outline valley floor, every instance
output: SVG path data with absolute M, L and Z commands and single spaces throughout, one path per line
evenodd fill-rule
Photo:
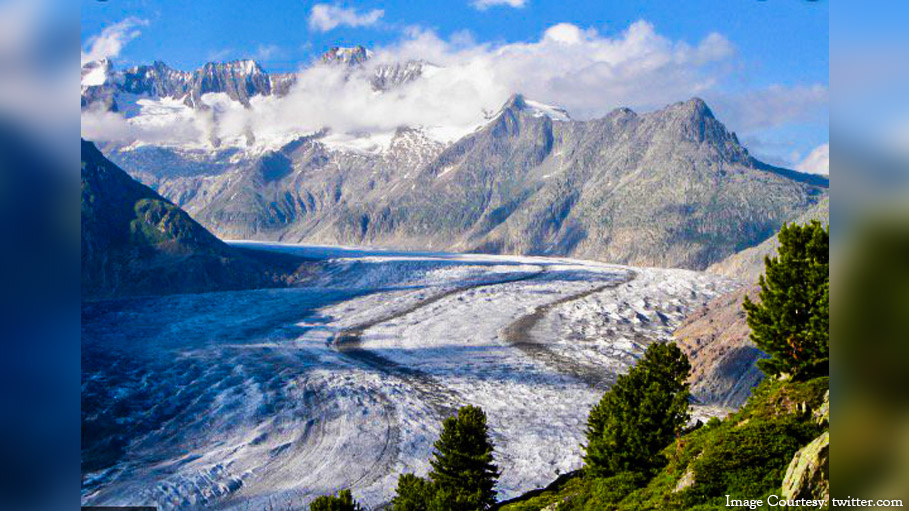
M 635 268 L 559 258 L 377 252 L 319 247 L 246 243 L 242 245 L 298 253 L 323 261 L 320 276 L 306 287 L 172 296 L 84 304 L 82 354 L 82 504 L 128 505 L 157 504 L 161 509 L 300 510 L 315 496 L 351 486 L 356 499 L 374 508 L 391 500 L 398 475 L 405 471 L 424 475 L 441 419 L 465 404 L 479 405 L 487 412 L 500 469 L 499 498 L 509 498 L 552 481 L 557 474 L 578 468 L 585 421 L 590 407 L 651 341 L 666 340 L 687 313 L 735 286 L 732 281 L 694 271 Z M 707 416 L 716 410 L 696 409 Z

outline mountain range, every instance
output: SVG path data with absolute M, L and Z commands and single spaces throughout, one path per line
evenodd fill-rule
M 191 108 L 207 108 L 202 101 L 202 95 L 222 93 L 248 107 L 253 96 L 284 96 L 296 82 L 296 73 L 268 73 L 254 60 L 246 59 L 223 62 L 209 62 L 194 71 L 179 71 L 158 60 L 148 65 L 133 66 L 123 70 L 116 70 L 109 58 L 86 63 L 81 70 L 81 105 L 83 109 L 95 107 L 117 112 L 130 110 L 138 98 L 176 98 Z M 428 63 L 413 60 L 401 63 L 375 65 L 370 81 L 375 91 L 384 91 L 419 78 Z M 333 47 L 319 58 L 319 64 L 355 69 L 369 60 L 373 54 L 361 46 L 351 48 Z
M 276 148 L 223 147 L 207 149 L 154 145 L 102 145 L 102 149 L 114 162 L 182 208 L 219 237 L 434 250 L 570 256 L 628 264 L 703 269 L 772 236 L 784 222 L 795 219 L 823 201 L 828 194 L 829 179 L 771 166 L 752 157 L 736 136 L 721 123 L 702 99 L 694 98 L 645 114 L 621 107 L 598 119 L 574 120 L 563 110 L 516 94 L 472 132 L 450 143 L 431 137 L 421 126 L 403 126 L 366 150 L 354 144 L 339 144 L 328 129 L 303 136 Z M 136 94 L 176 99 L 193 106 L 208 92 L 222 92 L 244 105 L 255 95 L 280 95 L 293 85 L 293 75 L 269 75 L 251 60 L 222 64 L 209 64 L 193 72 L 177 72 L 159 63 L 115 73 L 108 68 L 103 84 L 90 77 L 99 70 L 83 68 L 83 105 L 93 105 L 106 96 L 110 108 L 123 108 Z M 429 64 L 419 60 L 371 68 L 373 89 L 380 93 L 419 79 Z M 358 69 L 373 56 L 363 47 L 330 49 L 317 64 Z

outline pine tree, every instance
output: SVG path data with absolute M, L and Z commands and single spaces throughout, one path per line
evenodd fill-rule
M 434 458 L 430 461 L 432 468 L 429 477 L 433 484 L 435 492 L 427 507 L 431 510 L 450 511 L 475 511 L 488 509 L 496 503 L 494 487 L 499 474 L 493 458 L 493 445 L 489 437 L 485 413 L 479 407 L 466 406 L 459 409 L 456 415 L 445 419 L 440 437 L 435 444 Z
M 315 499 L 310 505 L 310 511 L 362 511 L 363 508 L 353 499 L 350 490 L 341 490 L 337 496 L 321 496 Z
M 666 460 L 661 452 L 678 434 L 688 419 L 688 386 L 685 382 L 689 375 L 690 365 L 684 353 L 675 344 L 655 343 L 649 346 L 641 360 L 626 374 L 619 377 L 613 386 L 592 409 L 588 419 L 586 453 L 584 457 L 587 473 L 596 477 L 605 477 L 624 472 L 637 472 L 648 473 L 663 466 Z
M 413 474 L 403 474 L 399 477 L 395 496 L 392 501 L 393 511 L 428 511 L 428 506 L 434 495 L 434 491 L 430 482 Z
M 765 274 L 760 277 L 760 303 L 755 303 L 746 297 L 743 304 L 753 342 L 771 357 L 758 362 L 759 367 L 769 375 L 789 374 L 797 379 L 829 374 L 829 228 L 824 228 L 820 222 L 813 221 L 809 224 L 783 226 L 778 236 L 780 244 L 777 257 L 765 257 Z

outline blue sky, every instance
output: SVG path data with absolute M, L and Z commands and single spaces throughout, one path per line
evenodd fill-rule
M 633 23 L 644 19 L 658 36 L 672 44 L 696 47 L 712 34 L 719 34 L 730 51 L 708 63 L 688 63 L 699 80 L 691 80 L 687 88 L 676 79 L 672 88 L 654 96 L 653 104 L 620 94 L 603 101 L 625 99 L 638 109 L 654 108 L 667 99 L 683 100 L 695 92 L 704 97 L 724 122 L 736 131 L 754 153 L 775 163 L 792 164 L 828 141 L 828 2 L 803 0 L 615 1 L 564 2 L 537 0 L 498 0 L 502 5 L 481 6 L 475 2 L 497 0 L 460 0 L 447 2 L 367 1 L 332 3 L 292 0 L 214 1 L 83 0 L 81 33 L 83 50 L 107 27 L 132 17 L 143 22 L 134 29 L 141 34 L 125 43 L 114 59 L 117 66 L 161 60 L 179 69 L 192 69 L 208 61 L 254 57 L 269 71 L 297 71 L 331 46 L 361 44 L 370 48 L 396 46 L 412 37 L 415 31 L 428 32 L 456 47 L 471 46 L 493 51 L 502 46 L 538 43 L 549 28 L 567 22 L 606 41 L 621 38 Z M 315 11 L 321 8 L 330 15 L 320 24 L 313 21 Z M 581 104 L 574 109 L 598 113 L 596 105 Z M 553 92 L 548 99 L 561 99 Z

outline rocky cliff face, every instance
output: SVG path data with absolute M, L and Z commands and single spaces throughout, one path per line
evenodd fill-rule
M 84 297 L 93 298 L 146 294 L 164 294 L 176 292 L 195 292 L 281 285 L 287 281 L 302 262 L 296 258 L 255 253 L 232 248 L 220 241 L 180 209 L 147 187 L 135 181 L 109 161 L 90 142 L 82 141 L 81 198 L 81 231 L 82 293 Z
M 172 176 L 174 166 L 145 161 L 143 178 L 219 235 L 230 237 L 423 249 L 576 256 L 619 263 L 702 269 L 773 235 L 784 222 L 813 207 L 827 195 L 828 180 L 768 166 L 752 158 L 733 133 L 726 130 L 702 100 L 695 99 L 642 115 L 623 108 L 593 121 L 572 121 L 559 110 L 526 100 L 518 95 L 473 133 L 445 147 L 413 130 L 399 130 L 390 146 L 375 152 L 350 151 L 332 146 L 321 135 L 309 136 L 275 152 L 239 160 L 217 175 Z M 131 171 L 140 171 L 125 153 L 111 155 Z

